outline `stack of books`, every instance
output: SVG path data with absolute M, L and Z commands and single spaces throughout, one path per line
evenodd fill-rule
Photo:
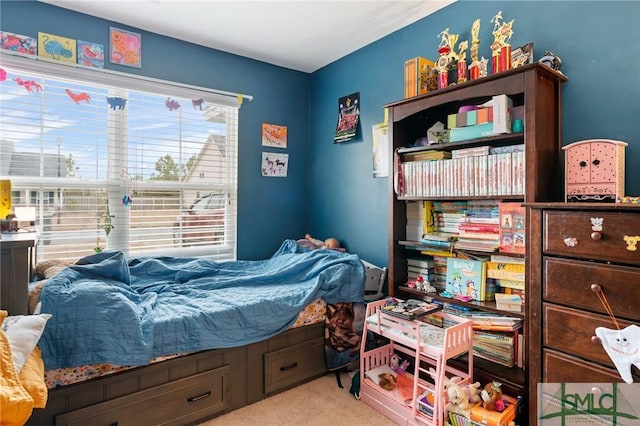
M 487 278 L 493 280 L 495 284 L 499 286 L 501 293 L 517 295 L 524 297 L 525 293 L 525 258 L 519 257 L 495 254 L 491 256 L 490 260 L 487 264 Z
M 423 258 L 407 258 L 407 272 L 409 280 L 414 280 L 420 275 L 424 280 L 429 282 L 433 279 L 435 262 L 431 259 Z
M 521 331 L 523 323 L 522 319 L 483 312 L 482 313 L 474 312 L 465 316 L 472 321 L 473 335 L 473 352 L 475 356 L 509 367 L 518 366 L 523 368 L 524 356 L 523 340 Z
M 434 267 L 434 273 L 430 282 L 431 285 L 436 288 L 438 292 L 442 292 L 446 290 L 446 281 L 447 259 L 452 256 L 445 256 L 433 255 Z
M 458 225 L 459 235 L 456 245 L 457 249 L 469 250 L 493 253 L 498 250 L 500 241 L 499 228 L 499 218 L 498 201 L 494 200 L 473 200 L 468 202 L 466 214 L 466 222 Z
M 424 202 L 420 201 L 415 201 L 413 202 L 407 202 L 406 211 L 407 218 L 406 231 L 406 239 L 410 241 L 419 241 L 423 233 L 425 209 Z

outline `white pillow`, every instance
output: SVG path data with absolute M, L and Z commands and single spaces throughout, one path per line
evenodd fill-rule
M 19 373 L 27 360 L 30 354 L 36 346 L 43 332 L 48 319 L 53 315 L 50 314 L 41 314 L 37 315 L 25 315 L 9 316 L 5 318 L 0 326 L 7 336 L 11 347 L 13 358 L 17 373 Z
M 379 375 L 387 373 L 390 374 L 394 377 L 396 377 L 397 373 L 391 369 L 391 367 L 387 365 L 382 365 L 372 369 L 365 372 L 365 376 L 371 380 L 377 385 L 379 385 L 380 379 Z

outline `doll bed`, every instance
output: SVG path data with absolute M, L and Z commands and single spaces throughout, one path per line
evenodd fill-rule
M 51 389 L 48 407 L 41 413 L 37 409 L 28 424 L 59 424 L 98 424 L 109 418 L 108 424 L 139 419 L 146 406 L 154 407 L 154 420 L 145 418 L 144 422 L 184 424 L 235 409 L 324 373 L 324 317 L 320 314 L 326 302 L 363 302 L 364 268 L 357 256 L 329 250 L 309 251 L 299 247 L 294 240 L 286 240 L 270 259 L 259 261 L 215 262 L 190 258 L 138 258 L 127 261 L 120 252 L 102 253 L 85 258 L 48 279 L 40 288 L 41 312 L 53 314 L 39 343 L 47 371 L 47 384 Z M 163 396 L 180 406 L 155 409 Z

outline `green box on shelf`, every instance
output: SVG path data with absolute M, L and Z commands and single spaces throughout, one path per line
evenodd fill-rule
M 450 142 L 455 142 L 476 139 L 484 137 L 492 136 L 494 134 L 493 127 L 493 122 L 487 122 L 489 123 L 478 124 L 471 126 L 461 127 L 457 128 L 453 128 L 449 130 Z

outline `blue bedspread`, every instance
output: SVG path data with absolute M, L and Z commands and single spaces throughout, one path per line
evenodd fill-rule
M 143 257 L 127 260 L 122 252 L 105 252 L 86 257 L 49 279 L 41 294 L 42 312 L 53 314 L 39 343 L 46 368 L 51 369 L 106 362 L 121 365 L 145 365 L 154 357 L 190 351 L 240 346 L 266 339 L 287 329 L 306 305 L 320 296 L 328 302 L 362 302 L 364 291 L 364 268 L 358 256 L 326 249 L 309 251 L 298 246 L 294 240 L 286 240 L 272 257 L 266 260 L 217 262 L 201 258 Z

